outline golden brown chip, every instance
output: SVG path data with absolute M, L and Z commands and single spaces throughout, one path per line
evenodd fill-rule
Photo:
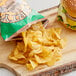
M 38 65 L 38 63 L 34 61 L 30 60 L 29 60 L 32 67 L 34 70 Z
M 25 53 L 27 49 L 27 40 L 28 42 L 26 35 L 27 32 L 25 31 L 26 32 L 22 32 L 23 39 L 25 48 L 24 51 Z
M 55 57 L 53 57 L 46 63 L 49 67 L 50 66 L 54 65 L 56 61 Z
M 60 29 L 62 28 L 55 28 L 55 31 L 60 35 L 62 30 Z
M 28 70 L 33 70 L 33 68 L 31 64 L 26 63 L 26 66 Z
M 24 48 L 26 47 L 22 46 L 25 44 L 22 42 L 17 42 L 17 49 L 20 51 L 24 52 Z
M 62 55 L 61 52 L 61 48 L 62 50 L 65 45 L 65 39 L 62 39 L 60 35 L 61 33 L 61 28 L 53 28 L 45 29 L 42 24 L 42 22 L 38 22 L 37 24 L 33 24 L 29 29 L 24 32 L 22 32 L 22 39 L 24 39 L 20 42 L 17 42 L 17 45 L 13 52 L 9 55 L 9 59 L 19 64 L 23 64 L 26 65 L 26 66 L 28 70 L 32 70 L 39 66 L 40 65 L 45 65 L 43 64 L 50 66 L 54 65 L 56 62 L 60 60 Z
M 13 56 L 10 55 L 9 58 L 11 60 L 17 61 L 18 59 Z
M 33 56 L 37 54 L 39 54 L 43 51 L 41 49 L 37 49 L 32 51 L 29 53 L 29 56 Z
M 37 55 L 35 55 L 35 61 L 36 59 L 37 63 L 42 64 L 48 62 L 46 60 L 42 58 Z

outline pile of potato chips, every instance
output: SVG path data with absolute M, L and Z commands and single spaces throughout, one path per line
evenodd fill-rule
M 61 59 L 61 48 L 62 50 L 65 45 L 65 41 L 63 38 L 62 40 L 60 36 L 61 32 L 61 29 L 59 28 L 53 28 L 45 29 L 43 26 L 42 22 L 38 22 L 37 24 L 34 24 L 30 27 L 32 28 L 30 28 L 24 32 L 22 32 L 22 40 L 17 42 L 17 45 L 13 52 L 10 54 L 9 59 L 17 63 L 27 65 L 25 66 L 29 69 L 27 70 L 32 70 L 36 68 L 37 66 L 42 65 L 46 65 L 51 66 L 55 64 L 55 62 L 56 62 Z

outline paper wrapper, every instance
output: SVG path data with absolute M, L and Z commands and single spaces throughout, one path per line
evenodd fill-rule
M 27 29 L 33 24 L 37 23 L 38 21 L 42 21 L 46 23 L 48 23 L 45 21 L 48 21 L 46 18 L 39 13 L 32 9 L 30 7 L 25 0 L 0 0 L 0 20 L 1 30 L 1 34 L 4 40 L 7 41 L 11 40 L 18 35 L 18 34 Z M 45 23 L 44 27 L 46 25 Z

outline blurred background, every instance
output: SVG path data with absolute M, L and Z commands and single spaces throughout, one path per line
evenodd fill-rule
M 31 7 L 32 8 L 38 11 L 52 7 L 57 6 L 59 4 L 60 0 L 26 0 L 29 4 Z
M 46 9 L 52 7 L 59 5 L 60 0 L 26 0 L 29 4 L 31 7 L 32 8 L 38 11 Z M 2 68 L 0 68 L 0 76 L 15 76 L 15 75 L 6 69 Z M 65 76 L 76 76 L 76 71 L 75 71 L 73 72 L 72 72 L 68 74 L 62 75 Z

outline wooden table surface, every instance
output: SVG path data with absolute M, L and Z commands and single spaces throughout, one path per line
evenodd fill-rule
M 51 7 L 55 6 L 59 4 L 59 0 L 27 0 L 28 2 L 31 6 L 33 8 L 38 11 Z M 16 76 L 7 70 L 2 68 L 1 68 L 0 69 L 0 76 Z M 73 72 L 72 72 L 68 74 L 67 74 L 63 76 L 76 76 L 76 71 L 75 71 Z

